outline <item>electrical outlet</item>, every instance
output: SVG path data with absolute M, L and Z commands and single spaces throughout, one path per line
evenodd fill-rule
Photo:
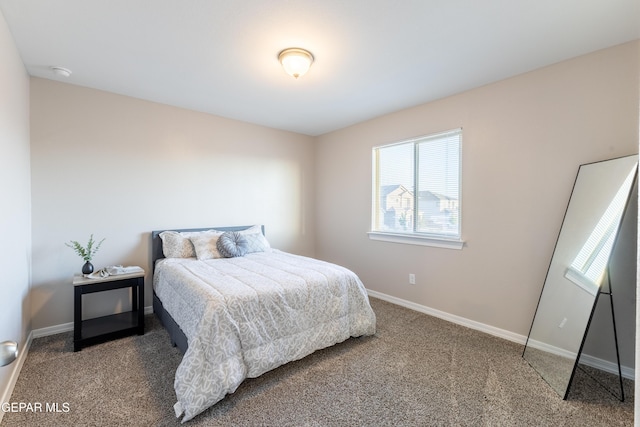
M 415 274 L 409 274 L 409 284 L 414 285 L 416 284 Z

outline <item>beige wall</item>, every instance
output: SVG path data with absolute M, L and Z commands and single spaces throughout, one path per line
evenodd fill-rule
M 317 138 L 316 153 L 316 211 L 317 257 L 346 265 L 358 273 L 367 287 L 375 291 L 521 335 L 527 336 L 579 164 L 638 153 L 638 41 L 577 58 L 450 97 L 352 126 Z M 367 238 L 371 215 L 371 150 L 373 146 L 451 129 L 463 127 L 462 200 L 462 234 L 467 246 L 461 251 L 374 241 Z M 408 285 L 408 273 L 416 274 L 416 286 Z
M 0 216 L 0 269 L 2 276 L 0 283 L 0 341 L 14 340 L 23 346 L 30 331 L 30 317 L 29 294 L 31 248 L 30 164 L 29 157 L 29 79 L 2 14 L 0 12 L 0 197 L 1 201 Z M 0 401 L 5 398 L 4 394 L 8 389 L 12 375 L 17 368 L 17 363 L 0 368 Z
M 33 329 L 71 322 L 73 312 L 71 278 L 81 268 L 82 260 L 63 244 L 71 240 L 87 241 L 92 232 L 96 238 L 107 238 L 93 261 L 96 268 L 114 264 L 140 265 L 149 271 L 150 241 L 149 232 L 156 229 L 251 224 L 264 223 L 268 239 L 274 247 L 305 255 L 314 255 L 314 161 L 313 138 L 305 136 L 48 80 L 33 78 L 31 82 L 31 138 L 33 211 Z M 129 307 L 127 294 L 113 293 L 88 295 L 86 315 L 106 314 Z M 146 306 L 151 302 L 151 280 L 148 274 L 146 285 Z

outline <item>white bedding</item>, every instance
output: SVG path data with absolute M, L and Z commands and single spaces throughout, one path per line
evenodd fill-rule
M 354 337 L 375 334 L 375 316 L 370 306 L 364 285 L 354 273 L 347 269 L 330 263 L 274 250 L 270 252 L 251 253 L 243 257 L 198 261 L 194 259 L 163 259 L 156 264 L 154 276 L 154 290 L 168 312 L 180 326 L 188 341 L 188 348 L 176 373 L 174 385 L 178 401 L 176 412 L 184 411 L 183 422 L 192 418 L 234 391 L 245 378 L 258 376 L 285 363 L 305 357 L 315 351 Z

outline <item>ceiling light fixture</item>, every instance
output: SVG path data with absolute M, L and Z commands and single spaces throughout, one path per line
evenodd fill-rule
M 65 78 L 70 76 L 72 72 L 68 69 L 67 68 L 59 67 L 53 66 L 55 67 L 51 67 L 51 69 L 56 76 L 61 77 L 65 77 Z
M 284 69 L 287 73 L 297 79 L 299 77 L 305 74 L 309 69 L 314 60 L 313 56 L 309 51 L 299 48 L 289 48 L 279 52 L 278 58 Z

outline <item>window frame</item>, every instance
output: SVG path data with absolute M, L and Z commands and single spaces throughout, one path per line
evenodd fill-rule
M 372 147 L 372 181 L 371 222 L 368 234 L 369 239 L 379 241 L 435 247 L 460 250 L 465 246 L 462 237 L 462 161 L 463 131 L 461 127 L 445 131 L 411 138 L 397 142 Z M 377 229 L 381 220 L 378 216 L 380 201 L 377 194 L 380 186 L 378 168 L 378 157 L 379 149 L 408 144 L 413 144 L 414 158 L 414 170 L 413 174 L 414 192 L 417 184 L 419 170 L 418 145 L 422 143 L 456 134 L 459 138 L 458 159 L 458 237 L 449 237 L 435 233 L 415 231 L 416 226 L 415 221 L 411 232 L 382 231 Z M 419 204 L 416 200 L 413 209 L 416 218 Z

